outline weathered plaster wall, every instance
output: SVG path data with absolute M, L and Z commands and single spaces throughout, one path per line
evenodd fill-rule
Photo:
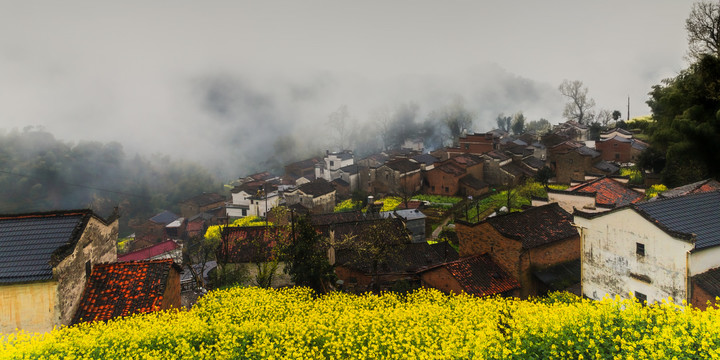
M 574 208 L 587 212 L 598 212 L 599 210 L 604 211 L 609 209 L 596 209 L 595 204 L 595 196 L 586 196 L 567 193 L 568 194 L 562 194 L 548 191 L 548 202 L 551 203 L 555 202 L 567 212 L 572 213 Z
M 628 298 L 630 292 L 641 292 L 647 296 L 648 302 L 660 301 L 671 295 L 678 304 L 687 297 L 686 271 L 686 254 L 693 247 L 692 243 L 672 237 L 631 209 L 628 208 L 591 219 L 587 219 L 576 216 L 575 223 L 582 228 L 582 290 L 584 295 L 594 299 L 601 299 L 606 295 Z M 636 243 L 644 244 L 645 256 L 636 255 Z
M 54 325 L 57 325 L 55 311 L 57 300 L 57 282 L 53 281 L 48 281 L 44 282 L 28 283 L 6 285 L 0 285 L 0 333 L 9 333 L 13 332 L 17 329 L 22 329 L 28 332 L 47 332 L 52 330 Z
M 116 219 L 111 225 L 106 225 L 95 217 L 91 217 L 87 224 L 83 233 L 72 253 L 60 262 L 53 270 L 53 276 L 57 281 L 57 301 L 55 305 L 56 317 L 56 324 L 66 325 L 70 323 L 76 310 L 86 282 L 86 265 L 88 261 L 92 265 L 105 262 L 115 262 L 117 258 L 116 245 L 118 234 L 118 223 Z
M 690 256 L 690 276 L 692 276 L 703 273 L 711 269 L 715 268 L 720 267 L 720 246 L 716 246 L 714 247 L 708 248 L 698 251 L 692 252 Z

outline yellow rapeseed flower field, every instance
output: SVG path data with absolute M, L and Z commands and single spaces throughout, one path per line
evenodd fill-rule
M 704 311 L 676 305 L 669 301 L 657 305 L 643 306 L 631 300 L 609 299 L 596 302 L 561 293 L 529 301 L 494 297 L 448 296 L 434 290 L 421 290 L 404 296 L 391 293 L 360 296 L 338 293 L 319 296 L 304 288 L 273 290 L 254 288 L 233 288 L 209 293 L 191 310 L 139 315 L 107 322 L 61 328 L 46 334 L 21 333 L 0 336 L 0 358 L 5 359 L 270 359 L 674 359 L 717 359 L 720 342 L 720 325 L 717 308 Z

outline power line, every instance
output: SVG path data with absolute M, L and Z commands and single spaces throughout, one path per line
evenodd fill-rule
M 150 197 L 141 195 L 134 194 L 118 191 L 100 188 L 85 185 L 70 183 L 62 181 L 55 181 L 61 184 L 94 190 L 98 191 L 111 193 L 139 198 L 150 199 Z M 40 181 L 47 182 L 47 179 L 35 176 L 25 174 L 15 173 L 10 171 L 4 170 L 0 170 L 0 173 L 3 173 L 15 176 L 23 177 Z

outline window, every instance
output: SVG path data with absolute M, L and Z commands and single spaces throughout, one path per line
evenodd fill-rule
M 470 148 L 470 144 L 465 144 L 465 149 L 469 149 Z
M 645 294 L 636 291 L 635 294 L 637 301 L 644 305 L 647 303 L 647 297 Z
M 620 159 L 620 154 L 618 153 L 615 154 L 615 159 L 618 160 Z
M 330 165 L 331 167 L 334 166 L 334 161 L 330 161 Z
M 85 273 L 87 279 L 90 276 L 91 272 L 92 266 L 90 261 L 86 261 L 85 266 Z
M 617 147 L 618 145 L 619 144 L 615 143 L 614 142 L 613 147 Z
M 449 187 L 445 187 L 445 192 L 448 193 L 449 193 Z
M 431 190 L 434 191 L 435 191 L 435 186 L 431 186 Z
M 639 256 L 645 256 L 645 247 L 643 243 L 636 243 L 636 255 Z

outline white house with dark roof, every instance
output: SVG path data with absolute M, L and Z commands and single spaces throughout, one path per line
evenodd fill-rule
M 19 329 L 31 332 L 48 332 L 55 326 L 70 324 L 74 313 L 78 307 L 86 280 L 96 263 L 117 261 L 116 244 L 118 233 L 118 224 L 116 216 L 109 220 L 101 219 L 89 209 L 15 215 L 0 215 L 0 333 L 9 333 Z
M 326 154 L 322 161 L 315 165 L 315 177 L 318 179 L 322 178 L 329 182 L 337 178 L 340 178 L 339 171 L 342 168 L 354 164 L 354 156 L 352 150 L 344 150 L 339 152 L 334 152 L 326 151 Z
M 629 205 L 601 213 L 574 212 L 574 222 L 581 232 L 582 250 L 582 294 L 593 299 L 602 299 L 605 295 L 627 297 L 631 291 L 639 299 L 654 302 L 672 297 L 677 304 L 684 300 L 691 301 L 692 296 L 691 283 L 692 277 L 706 272 L 720 265 L 720 192 L 709 192 Z

